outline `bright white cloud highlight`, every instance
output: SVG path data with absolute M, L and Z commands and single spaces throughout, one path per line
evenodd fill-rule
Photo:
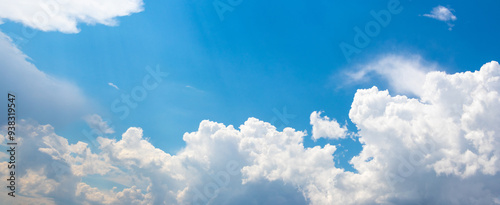
M 422 15 L 434 19 L 445 22 L 449 25 L 449 30 L 451 30 L 454 25 L 449 22 L 454 21 L 458 18 L 452 13 L 452 11 L 448 8 L 440 5 L 438 6 L 433 8 L 430 14 L 426 14 Z
M 21 23 L 27 26 L 44 31 L 59 31 L 65 33 L 79 33 L 78 23 L 95 24 L 100 24 L 112 26 L 117 24 L 116 17 L 126 16 L 143 11 L 143 0 L 109 0 L 105 1 L 93 0 L 82 1 L 72 0 L 39 0 L 17 1 L 0 0 L 0 20 L 8 19 L 12 21 Z
M 307 133 L 289 128 L 279 131 L 269 123 L 251 117 L 239 128 L 205 120 L 200 123 L 198 130 L 184 135 L 185 147 L 175 154 L 169 154 L 151 144 L 144 136 L 141 128 L 130 127 L 120 139 L 98 138 L 100 154 L 92 153 L 87 144 L 82 142 L 71 144 L 64 138 L 55 134 L 51 126 L 21 121 L 19 125 L 20 149 L 24 152 L 19 157 L 20 167 L 27 169 L 17 174 L 22 179 L 34 178 L 48 183 L 42 187 L 33 186 L 20 203 L 33 198 L 40 198 L 48 202 L 61 203 L 118 204 L 242 204 L 417 204 L 494 204 L 500 196 L 500 148 L 500 93 L 500 65 L 496 62 L 490 62 L 481 67 L 480 71 L 459 73 L 450 75 L 443 72 L 431 72 L 426 75 L 419 100 L 400 95 L 394 96 L 375 87 L 358 90 L 354 97 L 349 116 L 358 129 L 359 140 L 363 145 L 363 151 L 350 161 L 358 173 L 348 172 L 335 166 L 333 155 L 337 147 L 328 144 L 322 147 L 305 148 L 302 142 Z M 96 188 L 85 182 L 84 176 L 99 175 L 104 180 L 113 176 L 136 179 L 136 183 L 121 190 Z M 331 125 L 333 121 L 315 112 L 311 115 L 313 120 Z M 340 126 L 321 126 L 325 133 L 335 132 Z M 0 170 L 0 178 L 5 178 L 6 170 Z M 19 186 L 27 186 L 29 182 L 21 180 Z M 0 169 L 5 169 L 5 162 L 1 162 Z M 1 195 L 2 200 L 9 200 L 6 195 Z
M 327 116 L 321 117 L 321 112 L 316 112 L 316 111 L 310 114 L 310 123 L 312 126 L 312 139 L 316 140 L 320 138 L 335 139 L 343 138 L 347 135 L 347 131 L 348 131 L 345 125 L 341 127 L 339 123 L 334 119 L 330 120 Z
M 0 31 L 0 92 L 5 94 L 12 91 L 16 96 L 20 100 L 16 101 L 16 106 L 23 107 L 23 113 L 29 113 L 30 115 L 24 117 L 30 117 L 42 121 L 58 122 L 55 124 L 61 124 L 66 123 L 71 119 L 80 119 L 85 113 L 89 111 L 92 104 L 83 93 L 78 86 L 66 80 L 49 75 L 41 71 L 33 64 L 29 61 L 29 57 L 20 51 L 13 43 L 11 39 Z M 6 116 L 6 110 L 1 108 L 0 114 Z M 6 119 L 0 121 L 6 123 Z

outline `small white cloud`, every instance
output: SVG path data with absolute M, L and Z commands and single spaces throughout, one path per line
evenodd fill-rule
M 110 82 L 109 81 L 108 85 L 113 87 L 118 90 L 119 90 L 119 87 L 114 84 Z
M 366 64 L 361 66 L 354 72 L 348 72 L 347 75 L 351 81 L 355 83 L 358 82 L 368 80 L 371 78 L 370 74 L 374 73 L 380 76 L 387 81 L 390 87 L 395 91 L 402 94 L 411 94 L 421 96 L 423 92 L 423 83 L 425 82 L 426 74 L 437 69 L 435 65 L 426 62 L 419 56 L 408 56 L 388 55 L 384 55 Z
M 449 27 L 449 30 L 451 30 L 454 25 L 449 22 L 454 21 L 458 18 L 452 13 L 452 11 L 448 8 L 440 5 L 432 9 L 431 14 L 424 14 L 423 16 L 429 17 L 437 20 L 442 21 L 447 23 Z
M 206 92 L 193 86 L 187 85 L 185 87 L 192 90 L 200 93 L 203 93 Z
M 334 119 L 330 120 L 327 116 L 323 117 L 320 116 L 322 112 L 318 112 L 314 111 L 310 116 L 310 123 L 313 127 L 312 132 L 312 138 L 315 140 L 322 138 L 334 139 L 345 138 L 347 134 L 347 129 L 345 125 L 341 127 L 339 123 Z
M 90 128 L 96 131 L 101 134 L 110 134 L 114 133 L 114 130 L 110 127 L 109 126 L 99 115 L 95 114 L 91 115 L 88 115 L 84 117 L 85 122 L 86 121 Z

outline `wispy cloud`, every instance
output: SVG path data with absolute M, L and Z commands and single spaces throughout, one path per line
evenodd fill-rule
M 425 82 L 426 74 L 431 71 L 437 70 L 437 66 L 431 63 L 424 61 L 421 56 L 416 55 L 414 56 L 407 56 L 390 54 L 388 55 L 383 55 L 366 64 L 360 66 L 353 71 L 350 71 L 346 74 L 351 83 L 357 83 L 369 80 L 374 77 L 380 77 L 387 82 L 393 91 L 404 94 L 412 94 L 420 97 L 423 93 L 423 83 Z
M 98 114 L 94 114 L 92 115 L 88 115 L 84 117 L 85 122 L 86 121 L 90 128 L 94 129 L 94 130 L 98 131 L 99 134 L 110 134 L 114 133 L 114 130 L 109 126 L 107 122 L 102 119 L 101 116 L 97 115 Z
M 200 93 L 204 93 L 205 91 L 202 90 L 192 86 L 188 85 L 184 86 L 189 89 L 193 90 Z
M 30 57 L 23 53 L 15 44 L 15 40 L 0 31 L 0 93 L 7 93 L 13 91 L 18 95 L 23 96 L 23 100 L 19 102 L 19 106 L 24 107 L 23 112 L 36 119 L 46 121 L 50 121 L 56 124 L 61 123 L 66 123 L 79 118 L 91 110 L 92 104 L 87 97 L 77 85 L 63 78 L 58 77 L 45 73 L 37 68 L 36 65 L 30 62 Z M 3 108 L 0 112 L 1 116 L 6 116 L 7 114 Z M 50 112 L 50 110 L 60 110 L 57 112 Z M 0 121 L 6 123 L 8 121 Z
M 109 81 L 108 85 L 113 87 L 118 90 L 119 90 L 119 87 L 114 84 L 110 82 Z
M 452 12 L 453 10 L 443 6 L 439 5 L 439 6 L 433 8 L 430 14 L 426 14 L 422 15 L 434 19 L 445 22 L 448 24 L 449 28 L 449 30 L 452 30 L 452 27 L 455 25 L 451 23 L 451 21 L 455 21 L 457 18 Z

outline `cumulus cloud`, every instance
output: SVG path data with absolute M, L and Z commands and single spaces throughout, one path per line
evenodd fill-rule
M 322 112 L 318 112 L 314 111 L 310 116 L 310 123 L 312 126 L 312 139 L 316 140 L 320 138 L 336 139 L 343 138 L 347 135 L 347 131 L 348 131 L 345 125 L 341 127 L 339 123 L 334 119 L 330 120 L 327 116 L 323 117 L 320 116 Z
M 497 121 L 499 109 L 492 108 L 499 106 L 500 66 L 496 61 L 484 65 L 480 71 L 460 73 L 449 75 L 443 72 L 432 72 L 427 74 L 421 100 L 413 99 L 402 96 L 390 96 L 388 91 L 380 91 L 376 88 L 360 90 L 356 93 L 349 116 L 359 129 L 360 141 L 364 144 L 362 152 L 351 161 L 361 175 L 370 174 L 375 179 L 390 185 L 384 194 L 386 201 L 396 203 L 465 203 L 492 204 L 494 198 L 500 195 L 499 185 L 490 184 L 487 180 L 498 180 L 498 170 L 500 164 L 498 158 L 499 150 L 492 147 L 500 144 L 499 128 L 487 120 Z M 426 186 L 440 195 L 431 194 L 422 190 Z M 369 157 L 374 159 L 366 162 Z M 391 190 L 405 190 L 400 192 Z
M 362 65 L 355 69 L 357 71 L 351 72 L 352 71 L 347 72 L 347 75 L 352 82 L 356 82 L 367 81 L 374 77 L 381 77 L 387 81 L 391 89 L 396 92 L 402 94 L 410 94 L 420 96 L 423 94 L 423 87 L 427 73 L 434 70 L 437 70 L 437 66 L 433 64 L 426 62 L 418 55 L 409 56 L 391 55 L 393 54 L 380 57 L 372 61 Z M 371 75 L 376 73 L 376 76 Z
M 109 126 L 107 122 L 102 119 L 102 117 L 96 114 L 91 114 L 93 115 L 87 115 L 83 118 L 87 123 L 91 129 L 95 130 L 97 134 L 111 134 L 115 132 L 114 129 Z
M 24 54 L 15 46 L 10 38 L 0 31 L 0 71 L 3 75 L 0 75 L 0 93 L 13 93 L 17 96 L 16 107 L 23 107 L 23 113 L 28 113 L 23 117 L 32 117 L 42 121 L 68 121 L 68 119 L 77 119 L 90 109 L 91 104 L 81 90 L 74 84 L 65 80 L 47 74 L 39 70 L 36 66 L 29 62 L 29 58 Z M 0 114 L 6 116 L 6 110 L 2 109 Z M 6 124 L 6 119 L 0 120 L 1 124 Z M 57 117 L 53 116 L 57 113 Z
M 64 138 L 55 134 L 51 126 L 20 122 L 20 145 L 25 152 L 19 160 L 27 170 L 19 172 L 19 177 L 28 179 L 34 177 L 48 183 L 42 187 L 35 187 L 27 193 L 28 197 L 40 197 L 49 202 L 60 203 L 116 204 L 120 203 L 145 204 L 323 204 L 494 204 L 500 195 L 499 175 L 500 165 L 500 126 L 500 65 L 496 62 L 490 62 L 481 67 L 480 71 L 449 74 L 434 71 L 426 74 L 419 100 L 402 95 L 392 95 L 386 90 L 380 90 L 376 87 L 357 90 L 349 114 L 350 119 L 357 126 L 359 141 L 364 145 L 361 153 L 350 161 L 357 172 L 350 172 L 336 166 L 333 156 L 337 146 L 329 145 L 306 148 L 303 143 L 306 132 L 288 128 L 279 131 L 269 123 L 251 117 L 237 128 L 206 120 L 201 122 L 197 131 L 184 134 L 185 148 L 174 154 L 169 154 L 151 144 L 144 136 L 141 128 L 131 127 L 122 135 L 121 139 L 98 138 L 100 153 L 92 153 L 85 143 L 79 142 L 71 144 Z M 135 176 L 138 182 L 121 190 L 96 188 L 85 182 L 84 177 L 94 173 L 105 178 L 112 175 Z M 327 125 L 320 128 L 326 133 L 334 133 L 340 128 L 318 112 L 313 112 L 311 119 Z M 103 164 L 85 167 L 91 161 Z
M 100 190 L 83 182 L 84 177 L 91 175 L 115 177 L 121 177 L 125 178 L 131 176 L 112 164 L 109 158 L 92 152 L 86 143 L 82 142 L 70 144 L 67 139 L 56 134 L 53 127 L 49 125 L 40 125 L 33 121 L 19 120 L 16 129 L 16 134 L 18 143 L 16 157 L 16 172 L 17 184 L 16 199 L 6 195 L 0 196 L 3 202 L 10 204 L 128 204 L 150 204 L 149 196 L 133 185 L 120 191 L 114 190 Z M 8 171 L 7 166 L 8 160 L 3 157 L 0 166 L 0 177 L 7 178 Z M 2 132 L 7 129 L 3 126 Z
M 44 31 L 58 31 L 66 33 L 79 33 L 78 23 L 95 24 L 100 24 L 112 26 L 117 24 L 116 17 L 126 16 L 143 11 L 143 0 L 124 0 L 98 1 L 94 0 L 88 1 L 62 0 L 51 0 L 7 1 L 5 0 L 0 2 L 0 20 L 8 20 L 21 23 L 27 26 Z
M 451 12 L 453 11 L 448 8 L 440 5 L 438 6 L 433 8 L 430 14 L 426 14 L 422 15 L 434 19 L 445 22 L 448 24 L 449 28 L 449 30 L 452 30 L 453 24 L 450 23 L 458 18 Z
M 147 195 L 142 194 L 142 190 L 138 189 L 134 186 L 124 189 L 120 192 L 116 192 L 115 190 L 108 190 L 104 191 L 94 187 L 92 187 L 85 183 L 78 183 L 75 195 L 80 200 L 88 204 L 121 204 L 125 205 L 134 204 L 138 205 L 147 204 L 151 204 L 151 195 L 145 194 Z

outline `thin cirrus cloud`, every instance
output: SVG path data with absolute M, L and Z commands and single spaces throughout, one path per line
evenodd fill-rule
M 423 16 L 435 19 L 441 21 L 445 22 L 448 24 L 449 28 L 449 30 L 452 30 L 452 27 L 455 25 L 450 22 L 457 20 L 457 17 L 451 12 L 453 11 L 448 8 L 440 5 L 438 6 L 433 8 L 430 14 L 424 14 Z
M 117 24 L 116 17 L 126 16 L 143 11 L 143 0 L 127 0 L 123 1 L 119 0 L 103 1 L 94 0 L 86 1 L 51 0 L 52 1 L 32 0 L 28 1 L 2 1 L 0 9 L 0 20 L 8 20 L 21 23 L 32 28 L 44 31 L 59 31 L 65 33 L 79 33 L 78 23 L 95 24 L 101 24 L 109 26 L 113 26 Z
M 221 204 L 225 203 L 286 204 L 451 204 L 459 202 L 466 204 L 495 204 L 500 196 L 499 185 L 500 151 L 496 148 L 500 146 L 500 128 L 497 123 L 500 119 L 500 65 L 493 61 L 482 66 L 479 71 L 451 74 L 435 71 L 427 72 L 419 100 L 402 95 L 392 95 L 386 90 L 380 90 L 376 87 L 357 90 L 348 116 L 358 129 L 357 135 L 364 149 L 350 161 L 357 172 L 350 172 L 337 167 L 334 161 L 335 146 L 330 144 L 308 148 L 304 147 L 303 142 L 306 132 L 289 128 L 279 131 L 269 123 L 251 117 L 237 128 L 206 120 L 201 122 L 197 131 L 184 134 L 185 148 L 174 154 L 170 154 L 156 147 L 144 137 L 142 128 L 131 127 L 118 139 L 99 137 L 99 154 L 93 153 L 85 142 L 70 143 L 64 137 L 58 136 L 50 125 L 39 125 L 34 122 L 20 121 L 20 149 L 27 150 L 18 160 L 26 170 L 19 173 L 20 183 L 27 182 L 34 178 L 46 182 L 47 189 L 20 184 L 26 194 L 22 200 L 36 198 L 56 204 L 82 202 L 92 204 Z M 81 179 L 90 175 L 100 175 L 104 179 L 117 175 L 142 182 L 127 186 L 121 190 L 97 188 Z M 311 119 L 314 130 L 318 119 L 323 123 L 333 123 L 326 117 L 321 117 L 319 112 L 313 112 Z M 327 133 L 336 133 L 340 126 L 320 126 Z M 1 162 L 0 169 L 5 169 L 5 162 Z M 8 172 L 0 170 L 0 175 Z

